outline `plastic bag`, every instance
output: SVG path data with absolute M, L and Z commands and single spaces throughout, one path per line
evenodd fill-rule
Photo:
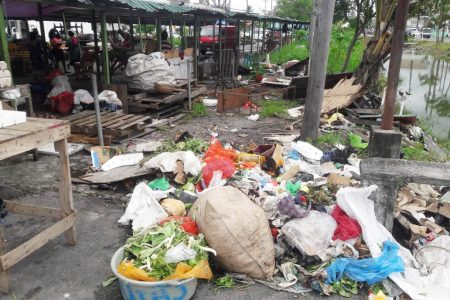
M 168 217 L 168 215 L 158 202 L 159 199 L 166 197 L 168 193 L 164 192 L 154 191 L 149 188 L 145 182 L 141 182 L 135 187 L 130 201 L 123 216 L 119 220 L 118 222 L 123 225 L 128 225 L 129 221 L 132 221 L 132 227 L 134 231 L 147 228 L 154 225 Z
M 366 143 L 362 142 L 362 137 L 359 136 L 352 133 L 349 133 L 349 139 L 351 147 L 357 149 L 363 149 L 367 148 L 368 144 L 369 143 Z
M 184 168 L 185 173 L 189 173 L 194 176 L 197 176 L 201 171 L 202 167 L 199 159 L 195 155 L 192 151 L 179 151 L 175 152 L 165 152 L 158 155 L 154 157 L 145 163 L 144 167 L 148 169 L 159 168 L 163 172 L 174 172 L 177 168 L 177 161 L 180 160 L 183 162 Z
M 49 110 L 50 108 L 50 111 L 59 113 L 64 114 L 71 112 L 74 106 L 74 94 L 70 92 L 66 91 L 54 96 L 50 97 L 51 100 Z
M 323 152 L 309 143 L 301 141 L 296 141 L 298 142 L 293 142 L 291 143 L 291 147 L 303 156 L 308 159 L 315 160 L 319 161 L 322 157 L 323 156 Z
M 206 163 L 202 170 L 202 178 L 204 179 L 206 186 L 209 186 L 211 180 L 213 176 L 216 171 L 222 171 L 222 179 L 226 179 L 231 177 L 235 173 L 236 169 L 234 163 L 230 158 L 221 156 L 209 156 L 204 160 Z
M 333 236 L 333 240 L 340 240 L 344 241 L 356 238 L 361 234 L 361 228 L 359 224 L 356 220 L 351 218 L 337 205 L 332 212 L 331 215 L 336 221 L 338 226 L 335 231 Z
M 98 99 L 101 101 L 104 101 L 110 104 L 116 104 L 121 106 L 122 104 L 121 100 L 118 97 L 116 93 L 116 92 L 108 90 L 104 90 L 98 95 Z
M 219 141 L 217 140 L 209 147 L 204 156 L 204 159 L 214 156 L 220 156 L 226 158 L 227 158 L 233 161 L 236 159 L 237 155 L 236 151 L 232 149 L 225 149 Z
M 170 249 L 165 253 L 164 259 L 165 263 L 177 263 L 183 261 L 190 260 L 188 259 L 193 259 L 196 257 L 197 253 L 196 251 L 188 247 L 183 243 L 181 243 Z
M 89 104 L 94 102 L 93 98 L 87 90 L 81 89 L 79 89 L 75 91 L 74 102 L 77 105 L 82 104 L 80 103 Z
M 312 256 L 320 254 L 323 251 L 330 245 L 331 238 L 337 226 L 335 220 L 327 214 L 312 210 L 308 215 L 300 219 L 294 219 L 288 222 L 281 228 L 281 232 L 285 235 L 289 244 L 295 247 L 308 256 Z
M 289 180 L 286 184 L 286 189 L 290 194 L 294 196 L 297 195 L 298 191 L 300 190 L 302 186 L 301 182 L 298 182 L 294 183 Z
M 299 206 L 294 204 L 294 199 L 295 198 L 287 196 L 289 197 L 285 197 L 278 202 L 277 206 L 280 213 L 288 216 L 292 218 L 302 218 L 308 215 L 309 211 L 309 209 L 305 209 Z
M 344 275 L 353 280 L 360 282 L 366 282 L 371 285 L 380 281 L 388 277 L 391 273 L 398 272 L 403 272 L 405 268 L 402 258 L 398 254 L 399 247 L 396 243 L 389 241 L 385 241 L 383 244 L 383 250 L 381 255 L 375 258 L 361 259 L 361 260 L 346 258 L 340 258 L 336 260 L 326 269 L 328 278 L 326 282 L 329 284 L 341 279 Z
M 170 188 L 170 184 L 168 180 L 165 178 L 158 178 L 160 179 L 156 179 L 149 182 L 148 185 L 152 190 L 158 190 L 165 191 L 169 189 Z
M 113 157 L 103 164 L 102 163 L 101 169 L 104 171 L 108 171 L 117 168 L 125 166 L 130 166 L 138 164 L 138 163 L 144 159 L 143 153 L 132 153 L 128 154 L 125 154 L 113 156 Z

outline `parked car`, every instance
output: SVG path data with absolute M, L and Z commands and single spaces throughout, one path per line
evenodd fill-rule
M 421 33 L 421 37 L 423 38 L 427 38 L 427 39 L 431 38 L 432 30 L 433 29 L 427 28 L 422 28 Z
M 206 54 L 207 51 L 213 51 L 213 44 L 217 50 L 219 46 L 219 26 L 208 25 L 201 27 L 200 38 L 200 50 L 201 54 Z M 221 28 L 222 32 L 221 33 L 221 41 L 223 49 L 234 49 L 237 47 L 236 42 L 236 26 L 228 25 L 223 25 Z

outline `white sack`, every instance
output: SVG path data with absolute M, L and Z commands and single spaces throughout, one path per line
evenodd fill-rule
M 77 105 L 82 104 L 80 103 L 89 104 L 94 102 L 94 99 L 87 90 L 81 89 L 79 89 L 75 91 L 74 96 L 74 104 Z
M 98 99 L 101 101 L 104 101 L 111 104 L 115 104 L 122 105 L 122 103 L 120 99 L 118 97 L 116 93 L 116 92 L 108 90 L 104 90 L 98 95 Z

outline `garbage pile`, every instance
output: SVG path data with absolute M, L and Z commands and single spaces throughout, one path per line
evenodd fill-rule
M 377 186 L 361 186 L 358 154 L 367 147 L 359 135 L 349 132 L 346 141 L 333 143 L 332 149 L 321 150 L 308 142 L 293 140 L 270 144 L 249 144 L 234 148 L 229 144 L 223 145 L 214 135 L 208 143 L 193 139 L 189 134 L 182 135 L 182 139 L 162 146 L 159 153 L 144 163 L 144 168 L 156 170 L 160 177 L 150 182 L 141 182 L 135 188 L 126 210 L 119 223 L 132 226 L 134 234 L 124 246 L 125 256 L 119 268 L 124 276 L 145 281 L 186 278 L 181 268 L 193 277 L 211 279 L 207 252 L 213 253 L 211 260 L 214 270 L 219 272 L 239 273 L 274 289 L 297 293 L 316 292 L 327 295 L 334 294 L 349 297 L 367 288 L 372 298 L 387 299 L 385 295 L 395 296 L 405 293 L 414 299 L 442 299 L 450 290 L 448 276 L 450 269 L 449 235 L 444 226 L 437 226 L 433 219 L 421 213 L 426 210 L 445 216 L 447 211 L 440 213 L 441 205 L 427 205 L 419 200 L 422 196 L 438 198 L 441 194 L 431 187 L 414 189 L 409 185 L 401 191 L 397 215 L 407 212 L 421 224 L 408 226 L 418 239 L 413 241 L 413 254 L 376 220 L 373 201 L 368 198 Z M 432 256 L 439 254 L 439 266 L 433 262 Z M 197 267 L 206 272 L 199 275 L 194 271 Z M 404 196 L 413 189 L 415 196 Z M 166 271 L 158 273 L 159 267 Z

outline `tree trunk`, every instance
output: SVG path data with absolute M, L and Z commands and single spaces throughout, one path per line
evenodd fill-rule
M 353 49 L 359 36 L 361 33 L 361 31 L 358 25 L 357 24 L 357 29 L 356 27 L 355 32 L 350 44 L 349 44 L 346 55 L 345 60 L 342 67 L 341 72 L 344 73 L 348 65 L 351 55 Z

